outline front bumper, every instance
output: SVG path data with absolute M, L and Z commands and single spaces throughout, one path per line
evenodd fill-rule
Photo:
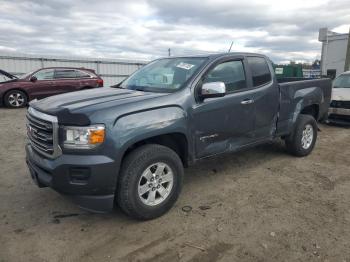
M 329 108 L 328 114 L 331 115 L 331 114 L 340 115 L 350 116 L 350 109 L 342 108 Z
M 333 123 L 341 124 L 350 125 L 350 109 L 342 108 L 329 108 L 328 113 L 328 117 L 327 121 Z
M 67 196 L 77 203 L 81 208 L 97 212 L 107 212 L 112 210 L 114 206 L 114 198 L 118 168 L 114 160 L 108 157 L 100 155 L 72 155 L 64 154 L 55 159 L 49 159 L 45 158 L 36 152 L 29 143 L 26 146 L 26 161 L 32 178 L 39 187 L 50 187 L 59 192 Z

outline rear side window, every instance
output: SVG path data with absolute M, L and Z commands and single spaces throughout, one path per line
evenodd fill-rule
M 68 69 L 60 69 L 55 71 L 55 78 L 58 79 L 67 78 L 65 79 L 70 78 L 77 78 L 76 70 Z
M 267 63 L 265 59 L 260 57 L 247 57 L 247 60 L 252 72 L 253 86 L 255 87 L 266 84 L 267 83 L 271 81 L 271 74 Z
M 224 82 L 226 86 L 226 90 L 228 93 L 237 91 L 246 88 L 246 82 L 244 69 L 242 61 L 228 61 L 230 62 L 225 62 L 217 65 L 212 69 L 208 73 L 203 83 L 216 82 Z
M 76 76 L 79 78 L 89 78 L 93 76 L 88 73 L 84 71 L 76 70 Z

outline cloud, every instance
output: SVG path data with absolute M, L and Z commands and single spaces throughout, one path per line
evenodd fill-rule
M 227 0 L 176 0 L 97 1 L 38 0 L 34 1 L 4 0 L 0 4 L 0 50 L 34 54 L 112 58 L 150 59 L 166 55 L 170 47 L 173 55 L 184 55 L 213 52 L 226 52 L 233 40 L 233 51 L 258 52 L 269 55 L 274 62 L 282 62 L 293 60 L 309 62 L 319 57 L 321 46 L 317 39 L 319 28 L 327 26 L 331 29 L 348 32 L 350 17 L 350 2 L 341 0 L 324 0 L 312 1 L 296 0 L 287 3 L 275 0 L 263 1 L 254 0 L 243 2 Z

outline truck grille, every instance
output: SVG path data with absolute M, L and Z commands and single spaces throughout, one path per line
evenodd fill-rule
M 330 107 L 335 108 L 341 108 L 350 109 L 350 101 L 341 101 L 333 100 L 331 103 Z
M 45 156 L 50 158 L 54 158 L 61 154 L 60 148 L 58 144 L 58 127 L 57 118 L 53 116 L 42 113 L 30 107 L 28 110 L 26 117 L 27 117 L 27 135 L 31 145 L 37 151 L 41 154 Z

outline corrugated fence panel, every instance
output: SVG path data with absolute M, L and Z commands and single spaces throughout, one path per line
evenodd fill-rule
M 106 87 L 114 85 L 120 83 L 123 79 L 124 81 L 125 77 L 105 77 L 103 78 L 104 82 L 104 86 Z
M 118 75 L 129 75 L 139 68 L 141 67 L 141 65 L 125 64 L 112 64 L 102 63 L 98 66 L 100 67 L 100 72 L 101 74 Z
M 16 58 L 16 59 L 7 58 L 5 59 L 0 59 L 0 68 L 11 73 L 18 75 L 25 73 L 30 72 L 39 68 L 41 68 L 41 63 L 40 61 L 26 60 Z
M 0 52 L 0 69 L 1 69 L 18 76 L 44 67 L 82 67 L 92 69 L 104 79 L 104 86 L 109 86 L 118 83 L 147 63 L 147 61 L 131 60 L 109 59 L 90 58 L 68 57 L 42 56 L 26 55 L 22 54 L 6 53 Z
M 96 71 L 97 67 L 95 63 L 84 62 L 80 62 L 58 61 L 53 61 L 49 60 L 42 63 L 44 63 L 44 67 L 82 67 L 86 68 L 93 69 Z

